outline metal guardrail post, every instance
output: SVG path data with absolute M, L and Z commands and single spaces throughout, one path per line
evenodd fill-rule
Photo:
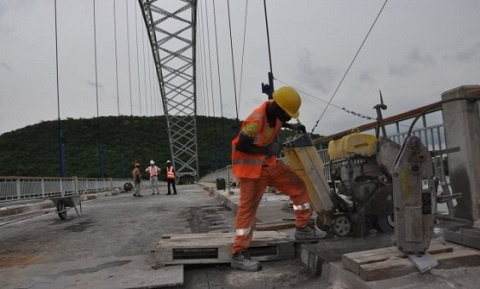
M 21 197 L 21 185 L 20 180 L 18 177 L 16 180 L 16 189 L 17 199 L 18 201 Z
M 43 177 L 41 180 L 41 188 L 42 198 L 45 198 L 45 185 Z
M 79 188 L 78 181 L 78 177 L 73 177 L 73 181 L 74 189 L 76 195 L 79 195 Z
M 63 187 L 63 180 L 64 179 L 60 178 L 59 183 L 60 192 L 62 197 L 64 196 Z

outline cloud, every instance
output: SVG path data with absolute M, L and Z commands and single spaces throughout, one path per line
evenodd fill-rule
M 6 14 L 7 12 L 7 3 L 1 2 L 0 3 L 0 17 Z
M 455 59 L 460 62 L 469 62 L 471 61 L 480 54 L 480 42 L 476 42 L 478 43 L 475 43 L 471 46 L 464 49 L 460 51 L 455 54 Z
M 402 65 L 400 65 L 392 64 L 391 66 L 390 64 L 388 71 L 389 75 L 394 77 L 396 76 L 403 77 L 407 77 L 413 73 L 414 73 L 418 70 L 416 68 L 411 65 L 406 64 Z
M 373 75 L 376 73 L 372 70 L 362 70 L 359 74 L 358 79 L 361 83 L 366 84 L 373 84 L 376 82 L 375 80 L 375 76 Z
M 431 55 L 422 52 L 418 47 L 413 47 L 410 51 L 406 56 L 406 60 L 404 64 L 393 64 L 389 65 L 388 72 L 390 76 L 407 77 L 417 72 L 422 68 L 434 65 L 437 63 L 436 59 Z
M 5 70 L 9 72 L 12 72 L 12 69 L 7 63 L 3 62 L 1 63 L 0 64 L 0 71 L 3 70 Z
M 19 0 L 15 1 L 0 1 L 0 35 L 8 36 L 10 33 L 14 32 L 14 28 L 9 21 L 9 16 L 13 13 L 22 13 L 22 9 L 28 9 L 27 7 L 31 8 L 32 4 L 31 1 L 25 0 Z
M 334 68 L 330 66 L 323 67 L 319 65 L 315 65 L 316 61 L 312 60 L 311 53 L 309 49 L 304 49 L 298 53 L 298 60 L 297 64 L 298 72 L 296 77 L 301 80 L 309 86 L 324 93 L 328 93 L 332 90 L 333 84 L 336 79 L 336 73 Z
M 414 47 L 408 54 L 407 56 L 407 60 L 414 65 L 417 64 L 421 64 L 425 66 L 427 66 L 432 65 L 437 63 L 434 57 L 430 55 L 422 53 L 418 47 Z
M 89 79 L 88 81 L 87 79 L 87 85 L 94 87 L 96 86 L 96 85 L 95 81 L 93 81 Z M 104 85 L 101 83 L 97 83 L 97 85 L 99 89 L 99 90 L 103 90 L 104 89 Z

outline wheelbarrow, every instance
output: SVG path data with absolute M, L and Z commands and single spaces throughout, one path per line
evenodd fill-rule
M 82 213 L 81 200 L 82 202 L 82 196 L 78 195 L 72 195 L 70 196 L 52 197 L 49 199 L 53 202 L 56 209 L 56 213 L 57 213 L 60 219 L 65 220 L 67 217 L 67 209 L 73 207 L 75 210 L 78 216 L 80 217 Z M 78 211 L 77 207 L 78 205 L 79 209 Z

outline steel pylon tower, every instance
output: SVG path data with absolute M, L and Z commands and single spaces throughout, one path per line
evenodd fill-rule
M 196 14 L 197 0 L 139 0 L 139 2 L 148 32 L 157 72 L 164 111 L 166 117 L 172 162 L 177 172 L 177 178 L 187 175 L 193 176 L 198 181 L 198 150 L 196 126 L 196 87 L 195 83 L 196 69 L 195 65 L 196 61 L 195 49 L 196 43 Z

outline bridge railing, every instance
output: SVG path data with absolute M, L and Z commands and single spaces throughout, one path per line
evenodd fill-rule
M 86 178 L 68 177 L 64 178 L 56 177 L 20 177 L 12 176 L 0 177 L 0 202 L 15 201 L 33 199 L 44 199 L 50 197 L 61 196 L 80 195 L 117 189 L 123 189 L 123 185 L 127 182 L 132 182 L 128 179 L 98 178 Z

